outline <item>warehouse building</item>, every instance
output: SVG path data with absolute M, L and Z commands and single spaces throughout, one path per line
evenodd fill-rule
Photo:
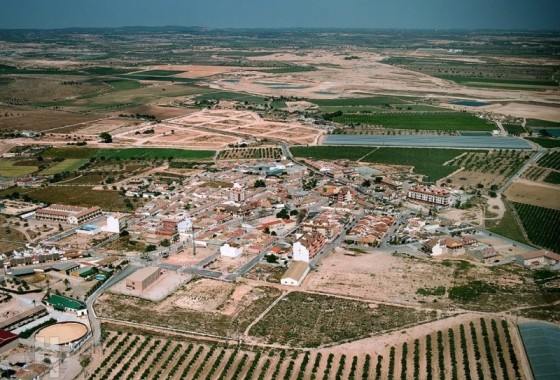
M 156 267 L 147 267 L 139 270 L 129 276 L 126 280 L 125 285 L 127 289 L 142 292 L 159 278 L 161 274 L 160 268 Z

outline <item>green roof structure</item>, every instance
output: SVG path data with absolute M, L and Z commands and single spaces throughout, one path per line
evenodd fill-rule
M 53 295 L 48 298 L 47 303 L 51 305 L 56 309 L 61 310 L 71 309 L 72 310 L 81 310 L 86 309 L 86 305 L 82 302 L 71 298 L 59 295 Z

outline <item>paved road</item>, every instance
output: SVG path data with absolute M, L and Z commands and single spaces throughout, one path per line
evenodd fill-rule
M 134 272 L 141 267 L 134 265 L 127 265 L 125 268 L 115 275 L 110 278 L 98 289 L 87 299 L 86 303 L 88 314 L 88 316 L 93 335 L 93 341 L 94 345 L 99 345 L 101 338 L 101 332 L 100 323 L 93 310 L 93 305 L 96 299 L 105 291 L 112 286 Z

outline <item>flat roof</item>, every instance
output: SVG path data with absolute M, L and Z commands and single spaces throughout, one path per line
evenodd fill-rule
M 75 268 L 79 266 L 77 263 L 73 262 L 63 262 L 59 263 L 52 265 L 52 269 L 59 271 L 63 271 Z
M 71 298 L 59 295 L 51 295 L 47 301 L 51 305 L 56 307 L 68 309 L 79 310 L 86 309 L 86 305 L 82 302 Z
M 142 281 L 154 273 L 160 271 L 160 267 L 155 267 L 151 266 L 153 267 L 146 267 L 138 270 L 127 277 L 127 280 L 136 281 Z
M 541 322 L 528 322 L 519 324 L 519 329 L 530 364 L 535 380 L 553 380 L 560 379 L 560 327 L 549 323 Z

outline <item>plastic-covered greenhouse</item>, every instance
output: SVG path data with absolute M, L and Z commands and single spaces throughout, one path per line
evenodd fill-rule
M 560 379 L 560 327 L 544 322 L 528 322 L 519 324 L 519 328 L 524 346 L 528 357 L 535 380 L 556 380 Z

